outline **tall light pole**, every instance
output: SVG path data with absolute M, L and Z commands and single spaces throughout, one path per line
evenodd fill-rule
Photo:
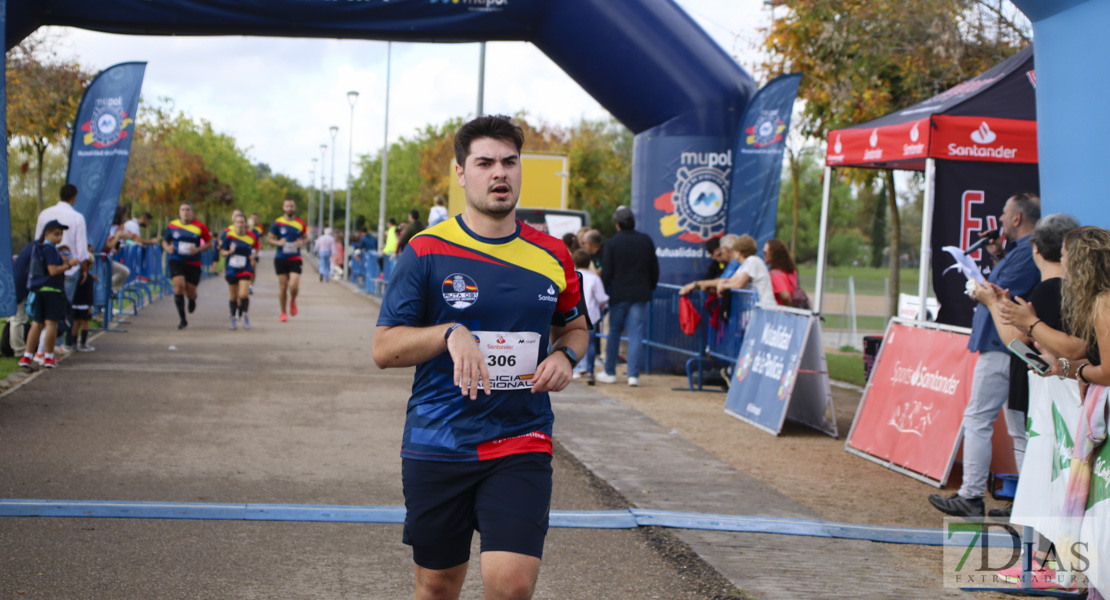
M 309 229 L 312 230 L 314 201 L 316 196 L 316 189 L 315 174 L 319 159 L 311 158 L 312 168 L 310 171 L 310 186 L 307 213 L 307 221 L 309 225 Z M 321 235 L 318 230 L 315 235 Z
M 335 168 L 335 140 L 339 127 L 334 125 L 329 128 L 329 132 L 332 140 L 332 161 L 330 181 L 329 213 L 328 218 L 328 227 L 334 231 L 334 190 Z
M 344 242 L 344 262 L 343 269 L 344 279 L 347 279 L 347 263 L 349 259 L 351 248 L 350 240 L 351 238 L 351 223 L 352 219 L 351 208 L 352 184 L 353 144 L 353 128 L 354 108 L 360 92 L 354 91 L 348 91 L 347 97 L 351 110 L 349 141 L 348 171 L 346 195 L 345 229 Z
M 379 217 L 378 235 L 379 249 L 379 253 L 384 247 L 385 240 L 386 210 L 387 169 L 388 157 L 388 128 L 389 106 L 390 79 L 391 67 L 391 42 L 388 42 L 387 51 L 387 76 L 386 81 L 387 85 L 385 103 L 385 118 L 383 139 Z
M 479 71 L 478 88 L 476 118 L 484 115 L 484 84 L 485 74 L 486 52 L 486 42 L 482 41 L 480 44 Z
M 323 232 L 324 226 L 323 209 L 325 172 L 324 165 L 324 161 L 326 154 L 327 144 L 321 144 L 320 147 L 321 155 L 320 162 L 321 166 L 320 171 L 320 178 L 319 199 L 317 203 L 318 211 L 318 231 Z

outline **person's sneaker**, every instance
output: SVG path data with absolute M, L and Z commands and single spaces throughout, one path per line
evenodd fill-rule
M 45 358 L 45 354 L 42 352 L 36 352 L 33 359 L 38 365 L 43 365 Z
M 86 343 L 84 344 L 78 344 L 76 348 L 77 352 L 92 352 L 96 350 L 95 347 L 90 346 L 90 345 Z
M 961 497 L 958 493 L 954 493 L 949 497 L 945 497 L 939 494 L 933 494 L 928 497 L 929 502 L 940 511 L 953 516 L 964 517 L 983 517 L 985 505 L 982 498 L 978 498 L 970 499 Z
M 993 508 L 988 511 L 988 516 L 992 518 L 999 519 L 1004 519 L 1008 520 L 1011 516 L 1012 510 L 1012 503 L 1002 508 Z
M 731 382 L 731 375 L 729 367 L 724 367 L 720 369 L 720 374 L 724 381 L 724 387 L 727 391 L 729 389 Z
M 192 298 L 188 299 L 187 309 L 190 314 L 194 312 L 196 307 L 196 300 Z
M 587 385 L 592 386 L 596 385 L 596 382 L 595 377 L 593 373 L 589 373 L 587 376 Z
M 19 359 L 18 366 L 22 369 L 27 372 L 33 372 L 39 370 L 39 365 L 35 361 L 30 358 L 24 356 Z
M 297 316 L 298 312 L 298 309 L 297 304 L 295 300 L 290 300 L 290 310 L 289 312 L 290 316 Z
M 572 379 L 575 380 L 581 379 L 582 375 L 582 373 L 578 371 L 574 371 L 573 373 L 572 371 Z
M 279 319 L 280 322 L 287 322 L 288 318 L 287 314 L 283 312 L 283 313 L 280 314 Z
M 1055 565 L 1055 561 L 1049 561 L 1047 566 L 1034 560 L 1031 573 L 1034 579 L 1051 580 L 1055 580 L 1056 574 Z M 1007 582 L 1012 583 L 1020 584 L 1022 579 L 1023 568 L 1020 560 L 1019 563 L 1012 567 L 998 571 L 999 578 Z
M 241 318 L 242 319 L 243 329 L 246 330 L 250 330 L 251 328 L 251 324 L 248 315 L 244 314 Z
M 181 320 L 177 326 L 177 329 L 180 330 L 185 329 L 188 325 L 187 321 L 185 320 Z
M 236 317 L 232 316 L 230 319 L 229 326 L 229 330 L 236 330 L 237 328 L 237 321 Z
M 57 366 L 56 359 L 52 357 L 47 357 L 49 358 L 45 358 L 42 367 L 48 369 L 52 369 Z
M 601 372 L 596 375 L 596 381 L 607 384 L 616 383 L 617 379 L 616 375 L 611 375 L 605 372 Z
M 634 387 L 638 387 L 639 385 L 639 381 L 638 377 L 629 377 L 628 380 L 628 385 Z
M 248 289 L 248 291 L 249 295 L 253 295 L 253 285 L 250 285 Z

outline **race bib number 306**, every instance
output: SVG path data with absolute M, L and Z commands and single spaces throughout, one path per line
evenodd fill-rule
M 534 332 L 501 332 L 475 331 L 479 346 L 485 358 L 492 391 L 531 388 L 537 367 L 541 335 Z

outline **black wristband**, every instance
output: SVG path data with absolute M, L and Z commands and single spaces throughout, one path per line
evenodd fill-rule
M 448 341 L 453 332 L 458 328 L 463 325 L 460 323 L 453 323 L 446 331 L 444 337 L 445 341 Z
M 1084 364 L 1079 366 L 1076 373 L 1077 379 L 1084 383 L 1090 383 L 1083 375 L 1083 369 L 1089 364 Z
M 1028 334 L 1031 338 L 1033 330 L 1037 324 L 1039 324 L 1043 322 L 1042 320 L 1038 320 L 1030 326 L 1028 330 Z

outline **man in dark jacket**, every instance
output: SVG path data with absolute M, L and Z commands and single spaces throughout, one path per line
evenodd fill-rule
M 604 365 L 604 371 L 597 376 L 597 380 L 604 383 L 616 383 L 616 369 L 622 331 L 626 331 L 628 339 L 628 385 L 637 387 L 641 361 L 642 342 L 645 332 L 648 307 L 659 278 L 659 268 L 654 244 L 650 237 L 634 230 L 635 220 L 631 210 L 624 206 L 619 206 L 613 217 L 619 231 L 603 245 L 601 279 L 610 298 L 609 311 L 609 326 Z
M 412 238 L 426 228 L 419 218 L 421 213 L 416 209 L 411 209 L 409 213 L 409 222 L 405 224 L 404 230 L 399 239 L 396 254 L 399 256 Z

